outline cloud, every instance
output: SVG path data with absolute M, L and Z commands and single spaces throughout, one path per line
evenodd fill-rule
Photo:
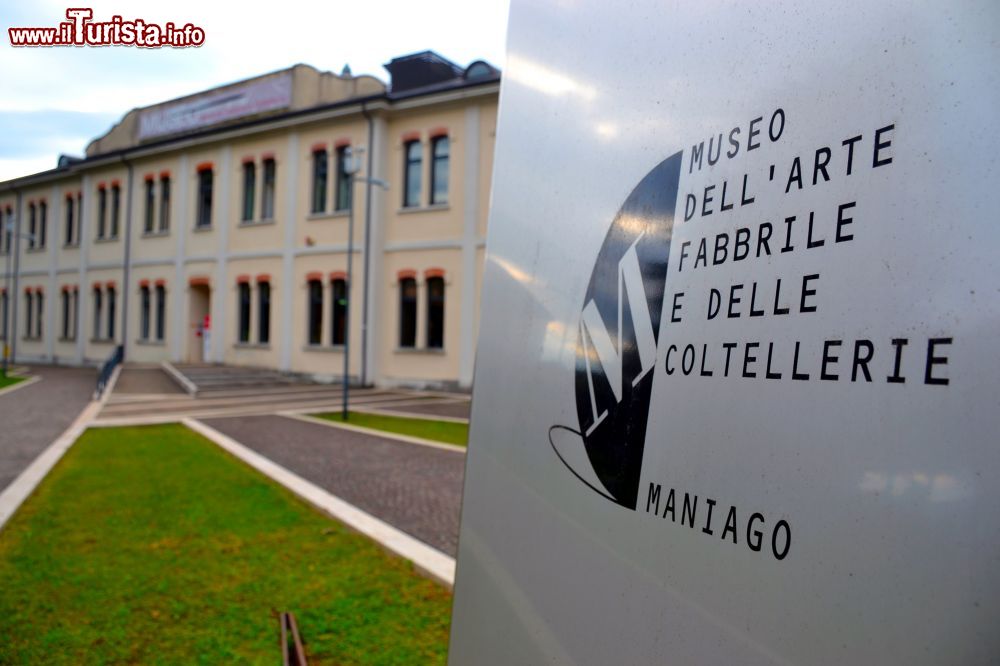
M 81 154 L 90 138 L 107 131 L 117 118 L 115 113 L 101 113 L 65 110 L 28 111 L 0 111 L 0 155 L 7 159 L 37 157 L 43 152 L 48 153 L 54 150 Z

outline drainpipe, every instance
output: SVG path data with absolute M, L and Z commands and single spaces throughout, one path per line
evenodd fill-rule
M 14 241 L 14 251 L 13 286 L 12 290 L 8 295 L 8 307 L 11 311 L 11 324 L 9 328 L 7 341 L 10 346 L 10 364 L 14 365 L 16 361 L 16 354 L 18 330 L 18 305 L 20 301 L 19 286 L 19 274 L 20 236 L 22 197 L 21 189 L 16 189 L 16 199 L 14 215 L 14 227 L 10 235 Z M 12 251 L 8 246 L 8 252 Z
M 120 362 L 124 362 L 128 341 L 129 305 L 131 295 L 130 288 L 130 275 L 132 219 L 134 169 L 133 164 L 122 155 L 120 159 L 128 168 L 127 187 L 127 197 L 125 221 L 124 258 L 122 294 L 122 358 Z
M 371 232 L 373 177 L 372 173 L 374 148 L 373 144 L 374 130 L 374 119 L 362 101 L 362 114 L 368 123 L 368 144 L 365 189 L 365 219 L 364 242 L 363 275 L 362 326 L 360 383 L 362 387 L 368 385 L 367 366 L 369 313 L 369 300 L 368 293 L 371 245 Z

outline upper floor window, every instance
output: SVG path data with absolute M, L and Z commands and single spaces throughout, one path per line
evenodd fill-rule
M 274 219 L 276 180 L 276 163 L 274 158 L 265 158 L 262 163 L 263 169 L 263 180 L 261 204 L 261 220 L 270 220 Z
M 149 234 L 154 232 L 155 224 L 155 183 L 154 178 L 150 177 L 145 180 L 145 188 L 144 227 L 144 232 Z
M 260 344 L 268 344 L 270 336 L 271 293 L 270 283 L 266 281 L 258 281 L 257 285 L 258 295 L 258 335 L 257 342 Z
M 119 234 L 120 206 L 121 202 L 121 186 L 114 182 L 111 189 L 111 194 L 112 198 L 111 205 L 110 238 L 117 238 Z
M 254 161 L 248 161 L 243 163 L 243 194 L 242 221 L 247 222 L 254 220 L 254 212 L 256 192 L 256 169 Z
M 333 345 L 341 345 L 345 344 L 348 301 L 347 284 L 345 279 L 335 279 L 331 282 L 332 292 L 332 301 L 333 301 L 331 326 L 332 330 L 332 336 L 331 341 Z
M 99 186 L 98 191 L 98 208 L 97 231 L 97 239 L 103 239 L 106 237 L 107 217 L 107 189 L 103 186 Z
M 196 226 L 199 228 L 206 228 L 211 226 L 212 220 L 213 178 L 213 171 L 209 168 L 205 168 L 198 171 L 198 185 Z
M 404 147 L 405 158 L 404 171 L 404 198 L 403 203 L 404 207 L 420 206 L 422 160 L 422 145 L 418 139 L 406 143 Z
M 427 347 L 434 349 L 443 348 L 444 326 L 445 286 L 444 277 L 431 277 L 426 280 L 427 290 Z
M 37 233 L 36 228 L 37 223 L 36 214 L 36 206 L 34 202 L 28 203 L 29 216 L 28 235 L 27 239 L 28 243 L 28 249 L 32 251 L 36 246 Z
M 37 247 L 44 248 L 47 242 L 47 202 L 43 200 L 39 202 L 39 222 L 37 232 Z
M 13 237 L 12 232 L 14 224 L 13 211 L 8 207 L 6 210 L 6 218 L 3 225 L 3 233 L 0 237 L 0 250 L 5 254 L 9 253 L 12 247 L 12 243 Z M 3 219 L 1 215 L 0 219 Z
M 326 201 L 328 174 L 328 157 L 326 149 L 316 149 L 313 153 L 312 201 L 311 213 L 321 213 L 326 211 Z
M 242 343 L 247 343 L 250 341 L 251 319 L 250 311 L 251 305 L 250 283 L 241 281 L 238 285 L 238 341 Z
M 159 231 L 164 232 L 169 230 L 170 207 L 171 193 L 171 183 L 169 175 L 163 174 L 160 179 L 160 200 Z
M 412 348 L 416 346 L 417 317 L 417 286 L 415 278 L 404 278 L 399 281 L 400 303 L 400 314 L 399 347 L 404 348 Z
M 335 210 L 348 210 L 351 206 L 351 186 L 350 161 L 352 158 L 351 146 L 342 146 L 337 149 L 336 156 L 336 183 Z
M 75 229 L 76 223 L 74 205 L 74 199 L 72 195 L 67 195 L 65 203 L 66 214 L 65 218 L 64 243 L 67 246 L 73 245 L 75 238 Z
M 322 341 L 322 321 L 323 299 L 323 289 L 321 281 L 317 279 L 313 279 L 308 282 L 308 343 L 311 345 L 319 345 Z
M 440 136 L 433 139 L 432 144 L 431 183 L 430 204 L 443 204 L 448 203 L 450 142 L 448 136 Z

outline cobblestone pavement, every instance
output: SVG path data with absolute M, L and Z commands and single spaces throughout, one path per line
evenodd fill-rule
M 204 420 L 205 423 L 346 501 L 454 557 L 457 552 L 460 508 L 465 459 L 464 453 L 404 443 L 274 415 Z
M 0 396 L 0 492 L 4 489 L 47 447 L 68 428 L 90 401 L 95 388 L 96 372 L 94 368 L 75 368 L 51 366 L 31 366 L 29 374 L 41 376 L 41 381 Z

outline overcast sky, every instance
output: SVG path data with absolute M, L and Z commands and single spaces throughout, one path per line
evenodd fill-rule
M 0 181 L 54 167 L 59 153 L 81 155 L 89 140 L 101 134 L 129 110 L 302 62 L 339 73 L 348 62 L 354 74 L 371 74 L 387 80 L 382 65 L 398 55 L 431 49 L 463 66 L 481 58 L 503 68 L 508 0 L 372 0 L 345 2 L 282 0 L 269 4 L 269 13 L 257 13 L 251 4 L 216 3 L 191 0 L 78 3 L 0 0 Z M 64 19 L 67 6 L 91 6 L 96 20 L 109 20 L 115 14 L 157 23 L 193 24 L 204 28 L 207 38 L 203 47 L 184 49 L 143 49 L 132 47 L 94 47 L 11 48 L 7 33 L 9 27 L 54 26 Z

